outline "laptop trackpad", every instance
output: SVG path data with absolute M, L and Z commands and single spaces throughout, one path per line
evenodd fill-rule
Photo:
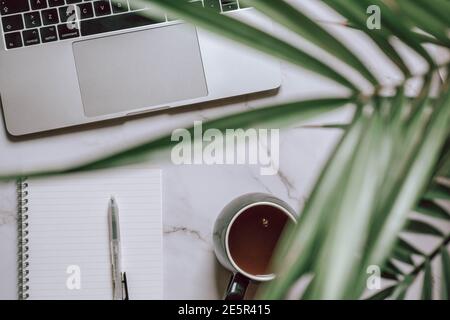
M 86 116 L 98 116 L 142 108 L 167 104 L 173 102 L 207 96 L 207 88 L 196 30 L 193 26 L 186 24 L 178 24 L 170 26 L 83 41 L 74 43 L 73 48 L 83 103 Z

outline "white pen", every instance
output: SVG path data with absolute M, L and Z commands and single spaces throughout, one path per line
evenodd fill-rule
M 128 291 L 125 272 L 122 272 L 121 257 L 120 227 L 119 220 L 119 212 L 117 203 L 114 197 L 110 198 L 108 214 L 109 220 L 110 244 L 110 248 L 112 271 L 113 295 L 113 300 L 128 300 Z

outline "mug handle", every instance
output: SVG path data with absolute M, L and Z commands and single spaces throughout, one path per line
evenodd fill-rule
M 243 275 L 239 273 L 234 273 L 236 274 L 233 274 L 228 285 L 225 297 L 225 300 L 243 300 L 249 283 L 250 281 L 248 278 Z

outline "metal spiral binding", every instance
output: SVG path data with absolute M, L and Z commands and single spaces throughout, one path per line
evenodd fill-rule
M 28 262 L 28 215 L 28 198 L 27 200 L 28 193 L 27 189 L 28 185 L 25 178 L 23 179 L 19 179 L 17 183 L 18 205 L 18 260 L 18 275 L 19 299 L 24 300 L 29 297 L 28 291 L 29 287 L 28 284 L 29 280 L 28 275 L 29 271 L 28 270 L 29 263 Z

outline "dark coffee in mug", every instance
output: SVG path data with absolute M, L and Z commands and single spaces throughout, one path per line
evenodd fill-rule
M 274 252 L 285 229 L 296 223 L 297 219 L 295 210 L 282 200 L 271 195 L 262 193 L 249 193 L 236 198 L 224 207 L 215 221 L 213 233 L 214 251 L 219 262 L 227 269 L 231 271 L 232 275 L 225 293 L 225 300 L 240 300 L 244 298 L 250 281 L 261 282 L 271 281 L 277 276 L 271 268 L 271 262 Z
M 271 274 L 270 265 L 271 258 L 281 234 L 288 223 L 293 223 L 292 219 L 280 208 L 271 205 L 263 204 L 257 204 L 246 209 L 236 216 L 230 227 L 228 238 L 228 246 L 231 257 L 237 266 L 245 272 L 255 276 Z

